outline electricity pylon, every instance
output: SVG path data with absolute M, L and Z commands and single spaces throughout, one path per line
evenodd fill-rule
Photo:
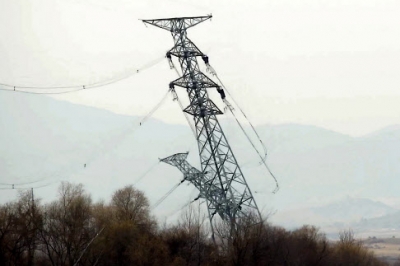
M 200 51 L 198 47 L 187 37 L 187 29 L 207 20 L 213 16 L 168 18 L 162 19 L 143 20 L 143 22 L 166 30 L 172 34 L 174 45 L 167 53 L 167 57 L 172 61 L 171 56 L 177 57 L 182 71 L 182 76 L 169 84 L 170 89 L 174 90 L 175 86 L 185 88 L 188 95 L 190 104 L 183 111 L 193 116 L 201 165 L 201 170 L 196 169 L 188 164 L 186 160 L 187 154 L 176 154 L 161 160 L 175 166 L 184 173 L 185 179 L 195 185 L 200 191 L 199 197 L 204 198 L 207 203 L 209 217 L 214 238 L 214 230 L 213 223 L 215 214 L 219 215 L 223 221 L 230 223 L 232 233 L 240 219 L 253 215 L 261 216 L 254 198 L 240 168 L 224 133 L 218 121 L 217 116 L 223 114 L 213 101 L 209 98 L 207 89 L 216 88 L 222 99 L 226 98 L 224 92 L 220 86 L 201 72 L 196 57 L 201 57 L 208 66 L 208 57 Z

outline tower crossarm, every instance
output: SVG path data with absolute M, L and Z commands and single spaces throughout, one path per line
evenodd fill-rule
M 182 41 L 184 42 L 182 43 L 176 43 L 174 47 L 171 50 L 167 52 L 167 56 L 168 58 L 172 55 L 177 56 L 175 57 L 180 57 L 199 56 L 205 56 L 195 44 L 188 38 Z
M 207 176 L 197 169 L 189 164 L 186 159 L 187 159 L 188 153 L 179 153 L 175 154 L 160 160 L 160 161 L 171 165 L 176 167 L 182 172 L 184 176 L 184 180 L 188 181 L 194 185 L 199 191 L 199 198 L 203 198 L 207 200 L 208 206 L 212 216 L 218 213 L 222 219 L 226 219 L 225 218 L 224 212 L 227 207 L 225 203 L 225 197 L 224 199 L 225 192 L 220 187 L 215 185 L 211 180 L 207 180 Z M 228 208 L 232 208 L 235 206 L 231 206 Z
M 174 166 L 183 173 L 184 177 L 184 180 L 188 181 L 194 184 L 196 188 L 200 191 L 200 194 L 204 194 L 204 190 L 205 178 L 204 174 L 199 170 L 189 164 L 186 159 L 187 159 L 188 153 L 179 153 L 172 155 L 163 159 L 160 159 L 160 161 L 171 165 Z
M 178 153 L 170 156 L 163 159 L 160 159 L 160 161 L 171 165 L 177 167 L 186 177 L 186 175 L 197 174 L 201 174 L 201 171 L 190 165 L 187 161 L 188 152 L 184 153 Z
M 208 16 L 186 17 L 181 17 L 169 18 L 159 19 L 141 20 L 145 23 L 164 29 L 169 31 L 174 32 L 184 31 L 200 23 L 212 18 L 212 15 L 206 15 Z

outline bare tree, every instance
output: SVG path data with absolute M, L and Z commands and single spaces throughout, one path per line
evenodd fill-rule
M 91 253 L 101 254 L 101 260 L 97 260 L 93 261 L 99 265 L 163 265 L 166 261 L 166 248 L 158 235 L 156 223 L 150 215 L 148 199 L 145 197 L 144 193 L 136 189 L 132 186 L 127 186 L 116 191 L 113 195 L 110 206 L 103 203 L 94 206 L 94 218 L 98 226 L 104 226 L 105 228 L 101 236 L 93 243 L 94 247 Z
M 81 252 L 87 245 L 97 232 L 92 223 L 91 214 L 91 197 L 85 193 L 82 185 L 74 185 L 63 182 L 59 189 L 59 197 L 58 201 L 51 203 L 45 207 L 44 221 L 42 229 L 40 232 L 41 240 L 41 249 L 48 257 L 52 265 L 73 265 L 80 256 Z
M 200 209 L 189 205 L 189 207 L 182 215 L 176 226 L 166 227 L 161 231 L 162 238 L 169 250 L 170 259 L 174 265 L 200 265 L 209 264 L 209 262 L 217 257 L 218 253 L 216 248 L 211 241 L 209 228 L 205 226 L 207 219 L 205 215 L 200 213 Z
M 136 189 L 131 185 L 130 185 L 118 190 L 113 194 L 112 199 L 112 206 L 115 207 L 116 214 L 117 220 L 130 220 L 135 222 L 140 221 L 145 221 L 149 219 L 149 204 L 148 200 L 145 196 L 144 193 Z
M 30 191 L 21 191 L 17 202 L 7 204 L 0 208 L 0 241 L 1 251 L 0 260 L 7 261 L 11 265 L 33 265 L 36 246 L 36 239 L 38 230 L 41 223 L 41 214 L 38 205 L 39 200 L 33 201 L 32 195 Z

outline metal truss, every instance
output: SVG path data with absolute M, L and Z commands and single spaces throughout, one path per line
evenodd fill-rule
M 238 164 L 225 135 L 218 121 L 217 116 L 223 114 L 213 101 L 209 98 L 207 89 L 216 88 L 221 97 L 225 98 L 222 88 L 207 76 L 201 72 L 196 58 L 201 56 L 207 65 L 208 58 L 187 36 L 187 29 L 211 18 L 211 16 L 169 18 L 165 19 L 145 20 L 142 22 L 170 31 L 174 41 L 174 47 L 167 52 L 167 56 L 171 61 L 173 56 L 177 57 L 182 70 L 182 76 L 169 84 L 170 88 L 181 87 L 185 89 L 189 98 L 189 105 L 183 111 L 193 116 L 197 139 L 201 165 L 201 170 L 194 168 L 186 161 L 187 153 L 179 153 L 160 160 L 176 167 L 184 174 L 185 179 L 193 184 L 200 192 L 199 196 L 207 200 L 208 213 L 212 229 L 215 213 L 224 221 L 229 222 L 233 230 L 239 220 L 252 214 L 257 214 L 261 218 L 259 210 L 249 187 Z

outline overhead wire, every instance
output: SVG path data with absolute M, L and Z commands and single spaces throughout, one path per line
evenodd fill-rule
M 189 200 L 184 204 L 177 209 L 176 209 L 171 212 L 170 212 L 166 215 L 165 216 L 166 219 L 171 218 L 169 217 L 173 216 L 180 211 L 181 211 L 195 201 L 198 200 L 198 197 L 192 200 L 190 199 L 192 198 L 194 193 L 197 189 L 196 187 L 193 187 L 192 191 L 190 193 Z
M 86 251 L 87 249 L 92 243 L 102 232 L 105 228 L 105 226 L 103 226 L 89 242 L 81 253 L 79 257 L 75 263 L 72 265 L 74 266 L 78 265 L 79 262 L 82 257 Z
M 206 7 L 202 5 L 191 3 L 188 1 L 172 0 L 168 0 L 179 4 L 185 4 L 183 5 L 191 6 L 191 7 L 196 9 L 197 10 L 202 13 L 205 12 L 206 12 L 210 13 L 211 11 L 212 10 L 208 7 Z
M 230 93 L 229 91 L 223 83 L 221 79 L 219 77 L 214 69 L 214 67 L 212 73 L 214 75 L 225 90 L 234 103 L 238 108 L 242 114 L 248 122 L 256 136 L 257 136 L 258 140 L 263 148 L 264 152 L 264 156 L 261 159 L 265 161 L 267 157 L 267 149 L 265 145 L 262 140 L 257 131 L 243 110 L 239 105 L 237 102 Z M 228 108 L 232 113 L 233 115 L 233 110 L 230 108 Z
M 46 177 L 32 181 L 27 182 L 23 182 L 17 183 L 18 182 L 10 183 L 1 183 L 2 186 L 11 186 L 7 188 L 0 188 L 0 189 L 5 190 L 19 189 L 40 188 L 46 187 L 60 182 L 64 179 L 64 176 L 69 174 L 72 175 L 72 171 L 67 171 L 71 169 L 70 164 L 51 173 L 46 175 Z M 32 187 L 33 186 L 25 186 L 27 185 L 34 184 L 42 182 L 48 180 L 46 183 L 42 184 L 38 184 Z
M 263 148 L 264 152 L 264 155 L 261 154 L 240 122 L 237 118 L 233 111 L 232 106 L 226 101 L 224 101 L 230 111 L 234 117 L 237 123 L 246 137 L 249 142 L 260 158 L 261 162 L 274 180 L 276 186 L 272 193 L 276 193 L 279 189 L 279 185 L 277 180 L 275 176 L 270 169 L 266 162 L 267 156 L 267 149 L 261 138 L 253 125 L 243 110 L 235 100 L 230 93 L 226 88 L 222 81 L 219 77 L 214 69 L 209 63 L 207 63 L 208 69 L 210 73 L 216 77 L 220 84 L 227 92 L 230 98 L 231 98 L 242 114 L 248 122 L 256 136 L 257 136 L 258 140 Z M 170 67 L 174 69 L 180 78 L 180 74 L 175 66 L 173 59 L 169 58 Z M 180 105 L 183 111 L 183 106 L 179 99 L 178 95 L 174 89 L 172 89 L 174 94 Z M 189 124 L 190 125 L 195 136 L 197 138 L 195 131 L 191 124 L 189 119 L 184 112 L 186 118 Z
M 142 67 L 134 69 L 128 73 L 120 77 L 114 78 L 92 83 L 79 85 L 54 86 L 28 86 L 16 85 L 4 83 L 0 83 L 0 86 L 12 88 L 8 89 L 0 88 L 3 91 L 24 93 L 33 94 L 43 94 L 47 95 L 58 94 L 63 94 L 75 92 L 85 90 L 97 88 L 112 84 L 128 78 L 139 73 L 156 65 L 162 61 L 164 57 L 160 57 L 149 62 L 143 65 Z M 70 89 L 66 91 L 50 91 L 44 92 L 30 91 L 33 90 L 59 90 L 62 89 Z
M 9 183 L 0 183 L 0 185 L 8 186 L 17 185 L 25 185 L 37 183 L 47 179 L 46 177 L 44 178 L 43 178 L 33 181 L 25 182 L 17 183 L 19 182 Z
M 52 185 L 53 184 L 60 182 L 62 179 L 62 175 L 70 169 L 70 165 L 57 170 L 51 173 L 46 175 L 45 177 L 32 181 L 22 182 L 4 183 L 0 183 L 0 185 L 5 186 L 10 186 L 5 188 L 0 188 L 0 189 L 5 190 L 19 189 L 40 188 Z M 28 185 L 42 182 L 43 181 L 48 180 L 55 177 L 57 177 L 57 181 L 52 181 L 45 184 L 26 187 L 24 186 Z M 31 175 L 38 176 L 43 175 L 43 172 L 39 174 L 33 174 Z
M 139 123 L 140 126 L 150 118 L 161 106 L 165 101 L 167 99 L 169 92 L 170 94 L 171 89 L 169 89 L 164 95 L 158 103 L 148 112 L 146 116 L 145 115 Z
M 60 182 L 61 181 L 53 181 L 55 182 L 51 182 L 43 185 L 35 186 L 22 187 L 11 185 L 13 187 L 7 188 L 0 188 L 0 190 L 16 190 L 33 189 L 37 189 L 47 187 Z
M 255 146 L 254 144 L 247 133 L 244 129 L 240 122 L 239 122 L 237 118 L 231 109 L 229 109 L 234 117 L 237 123 L 246 137 L 249 142 L 260 158 L 261 160 L 260 164 L 261 163 L 262 163 L 268 171 L 274 180 L 275 182 L 276 187 L 275 188 L 273 191 L 274 195 L 279 189 L 279 185 L 278 182 L 276 178 L 270 169 L 266 162 L 266 161 Z
M 167 218 L 167 219 L 173 216 L 179 212 L 182 211 L 193 203 L 197 201 L 199 202 L 199 207 L 200 209 L 200 205 L 204 203 L 206 201 L 200 202 L 200 200 L 199 199 L 196 199 L 192 200 L 186 203 L 178 209 L 174 211 L 165 217 Z
M 235 100 L 229 92 L 224 84 L 217 74 L 214 68 L 209 64 L 208 63 L 209 71 L 210 73 L 216 77 L 220 84 L 225 90 L 228 94 L 229 96 L 238 108 L 250 125 L 253 131 L 256 135 L 258 139 L 264 150 L 264 156 L 262 155 L 253 142 L 238 119 L 233 111 L 233 108 L 228 108 L 231 113 L 244 134 L 251 145 L 256 152 L 259 157 L 260 157 L 261 161 L 260 163 L 263 164 L 275 182 L 275 188 L 272 192 L 274 195 L 279 189 L 279 184 L 276 177 L 274 175 L 266 162 L 267 155 L 267 151 L 266 147 L 262 141 L 261 138 L 255 128 L 246 115 L 242 109 Z
M 174 192 L 174 190 L 182 184 L 184 180 L 182 180 L 182 181 L 175 185 L 164 195 L 157 201 L 156 202 L 151 208 L 153 210 L 159 206 L 166 198 Z
M 153 165 L 141 175 L 140 174 L 139 178 L 132 184 L 135 185 L 138 183 L 152 171 L 155 167 L 159 165 L 159 161 Z
M 118 134 L 115 138 L 118 142 L 110 142 L 105 146 L 98 152 L 95 153 L 98 154 L 84 161 L 87 165 L 97 159 L 100 155 L 104 155 L 107 153 L 109 153 L 119 147 L 120 143 L 121 143 L 126 139 L 129 134 L 133 134 L 148 121 L 148 120 L 164 103 L 167 98 L 169 91 L 167 91 L 163 96 L 150 111 L 137 122 L 134 124 L 133 128 L 131 127 L 130 126 Z
M 133 129 L 130 127 L 118 134 L 117 138 L 118 142 L 111 142 L 104 148 L 94 152 L 92 156 L 85 160 L 85 165 L 88 165 L 101 155 L 108 153 L 117 148 L 130 132 L 133 133 L 140 127 L 146 123 L 149 118 L 160 108 L 167 98 L 170 91 L 167 91 L 166 93 L 158 103 L 143 117 Z M 59 176 L 61 176 L 68 172 L 71 176 L 75 172 L 79 171 L 79 169 L 83 169 L 81 165 L 72 171 L 66 171 L 71 169 L 70 165 L 60 169 L 59 169 L 43 178 L 38 179 L 33 181 L 21 182 L 5 182 L 0 183 L 1 186 L 10 186 L 8 187 L 1 187 L 0 190 L 25 189 L 29 187 L 20 187 L 23 186 L 38 183 L 49 179 L 53 177 L 58 177 L 59 180 L 48 184 L 32 187 L 35 188 L 39 188 L 51 185 L 60 182 L 63 178 Z M 136 181 L 136 183 L 146 176 L 158 163 L 150 169 Z M 110 150 L 110 145 L 112 147 Z

